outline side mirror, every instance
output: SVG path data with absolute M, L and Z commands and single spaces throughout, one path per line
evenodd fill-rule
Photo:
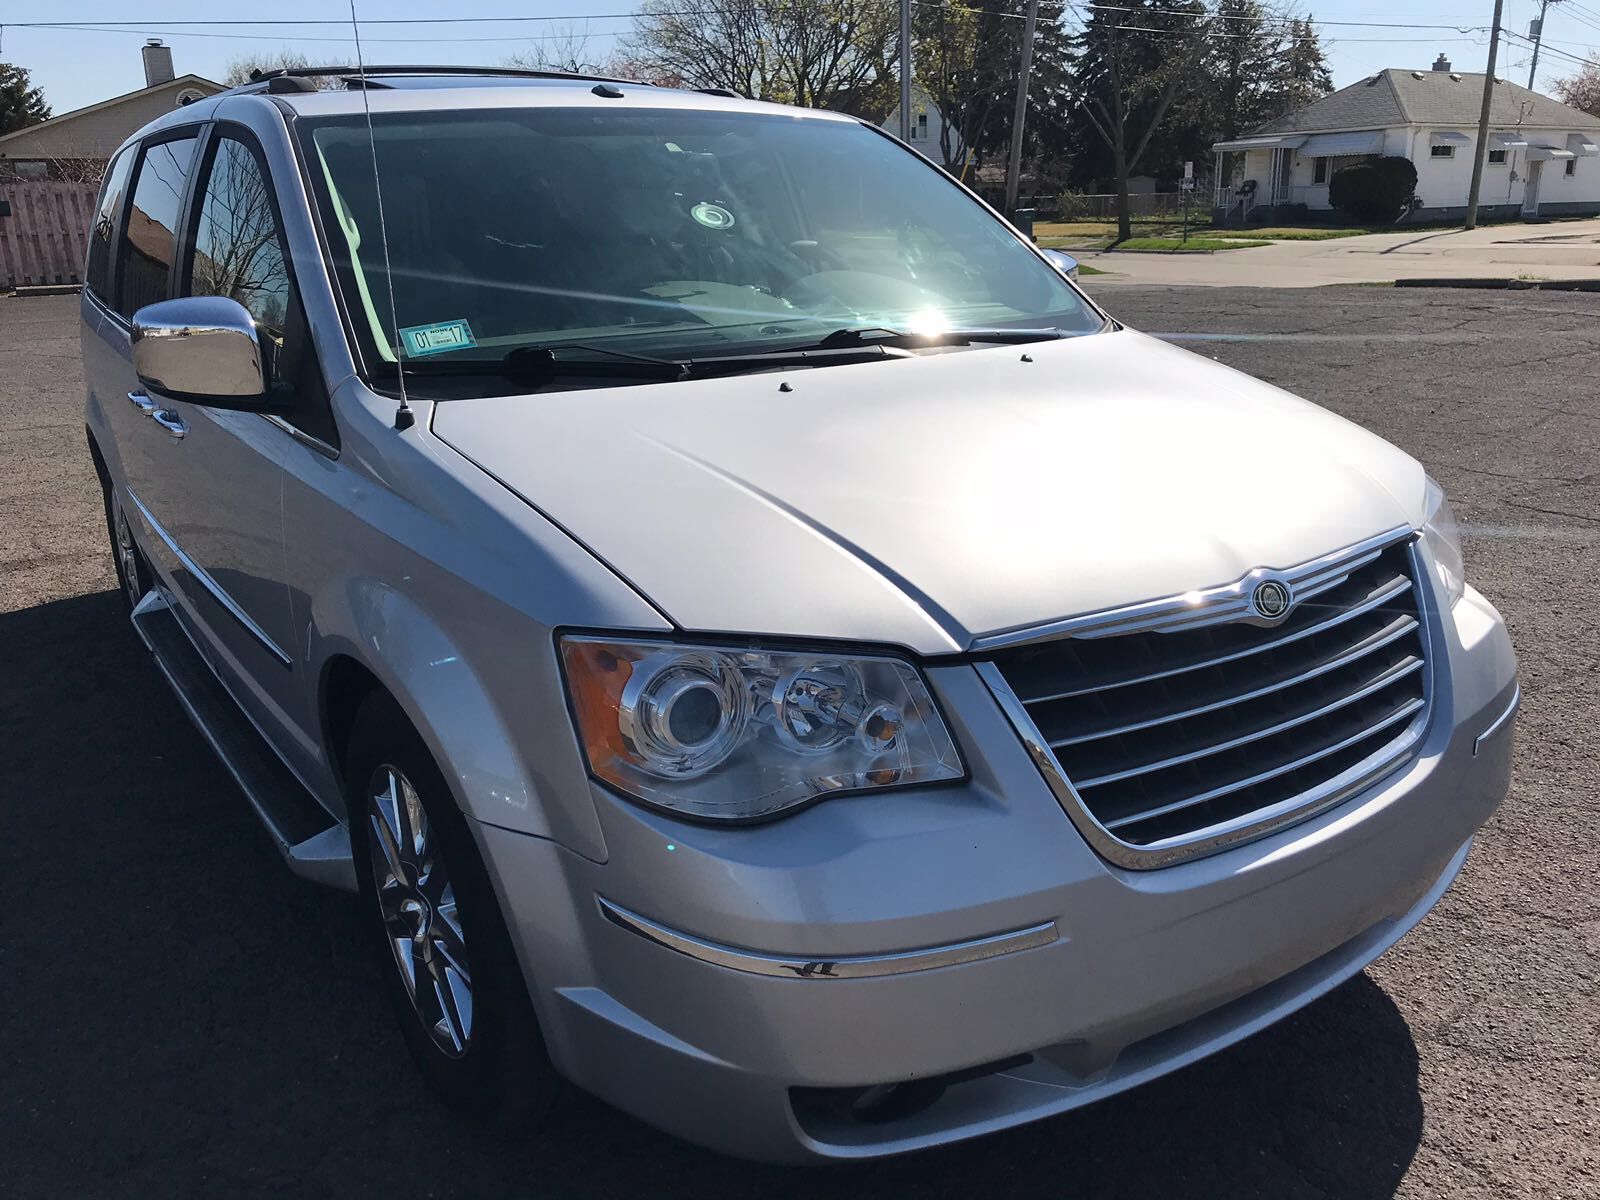
M 271 408 L 258 331 L 251 315 L 235 300 L 218 296 L 177 298 L 145 306 L 134 314 L 131 334 L 134 371 L 143 386 L 161 395 L 222 409 L 265 411 Z
M 1075 257 L 1061 250 L 1041 248 L 1042 255 L 1063 275 L 1071 279 L 1077 279 L 1079 264 Z

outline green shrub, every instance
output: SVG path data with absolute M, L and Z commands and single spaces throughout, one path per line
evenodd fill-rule
M 1329 187 L 1329 200 L 1332 207 L 1368 223 L 1396 221 L 1409 207 L 1415 192 L 1417 173 L 1415 167 L 1408 159 L 1400 157 L 1382 157 L 1342 168 L 1333 174 Z

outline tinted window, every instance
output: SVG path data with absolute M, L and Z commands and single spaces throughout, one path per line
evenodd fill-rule
M 281 415 L 291 424 L 329 444 L 337 445 L 337 432 L 303 312 L 287 262 L 287 245 L 279 222 L 267 173 L 255 151 L 237 138 L 219 134 L 202 180 L 187 267 L 187 294 L 227 296 L 246 308 L 257 324 L 269 386 L 285 405 Z
M 267 181 L 253 153 L 240 141 L 224 137 L 218 142 L 202 200 L 195 235 L 190 294 L 227 296 L 239 302 L 255 319 L 263 336 L 281 344 L 289 300 L 289 282 L 282 239 Z
M 191 136 L 150 146 L 143 155 L 134 186 L 133 201 L 121 246 L 118 311 L 129 316 L 142 306 L 167 298 L 179 211 L 196 144 L 196 138 Z
M 94 223 L 90 233 L 85 282 L 90 291 L 109 301 L 111 295 L 110 282 L 111 250 L 128 178 L 135 155 L 131 148 L 125 150 L 114 159 L 107 171 Z

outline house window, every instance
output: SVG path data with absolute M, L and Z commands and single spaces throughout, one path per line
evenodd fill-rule
M 1328 174 L 1328 157 L 1319 156 L 1313 160 L 1313 184 L 1323 184 L 1327 182 Z
M 929 128 L 928 113 L 918 113 L 917 119 L 918 137 L 922 140 L 926 140 L 928 136 L 928 126 Z
M 1489 165 L 1504 165 L 1507 160 L 1507 150 L 1504 148 L 1490 148 L 1487 153 L 1487 161 Z
M 1576 159 L 1570 159 L 1565 162 L 1565 168 L 1564 173 L 1567 177 L 1571 177 L 1575 175 Z
M 1430 157 L 1436 159 L 1449 159 L 1454 157 L 1455 148 L 1453 144 L 1437 144 L 1430 147 Z

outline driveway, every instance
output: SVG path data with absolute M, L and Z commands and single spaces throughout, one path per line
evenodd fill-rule
M 1512 792 L 1435 914 L 1369 970 L 1288 1020 L 1181 1072 L 1069 1116 L 910 1158 L 841 1169 L 766 1168 L 690 1148 L 580 1096 L 552 1128 L 489 1139 L 457 1126 L 421 1089 L 388 1012 L 353 900 L 290 877 L 226 773 L 188 724 L 122 615 L 83 431 L 74 297 L 0 301 L 0 852 L 0 1198 L 359 1196 L 802 1200 L 821 1192 L 839 1199 L 1353 1200 L 1600 1196 L 1600 803 L 1600 652 L 1599 295 L 1342 289 L 1303 293 L 1291 307 L 1272 291 L 1104 288 L 1101 297 L 1118 317 L 1305 394 L 1400 443 L 1440 477 L 1467 527 L 1468 576 L 1505 611 L 1521 660 L 1524 695 Z
M 1472 230 L 1425 228 L 1320 241 L 1283 241 L 1268 246 L 1203 254 L 1179 254 L 1106 251 L 1071 251 L 1081 261 L 1107 274 L 1094 277 L 1095 283 L 1273 287 L 1303 287 L 1423 278 L 1477 278 L 1600 279 L 1600 219 L 1534 224 L 1493 225 Z

